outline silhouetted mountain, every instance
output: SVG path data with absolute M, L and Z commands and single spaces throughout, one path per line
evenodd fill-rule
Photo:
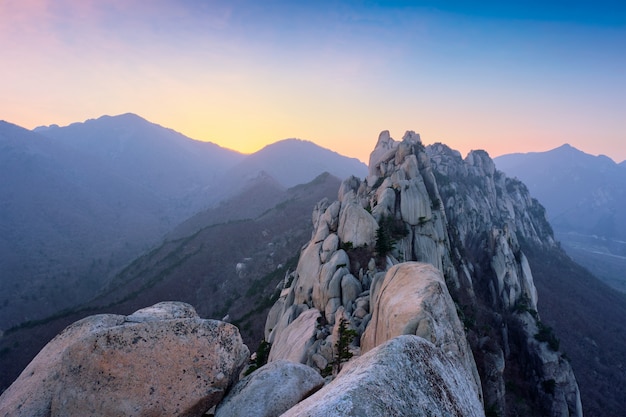
M 355 158 L 348 158 L 330 150 L 321 147 L 311 142 L 297 139 L 285 139 L 269 145 L 257 152 L 248 156 L 229 170 L 225 177 L 225 181 L 232 181 L 233 187 L 238 188 L 251 178 L 258 176 L 259 172 L 263 171 L 275 179 L 286 188 L 311 181 L 322 172 L 327 172 L 339 178 L 343 178 L 353 175 L 360 177 L 367 175 L 367 166 Z
M 55 125 L 36 128 L 33 132 L 5 122 L 0 125 L 0 170 L 3 180 L 0 186 L 0 272 L 0 331 L 24 321 L 38 319 L 92 297 L 120 267 L 161 240 L 175 225 L 263 178 L 274 183 L 279 189 L 312 180 L 326 170 L 337 175 L 360 174 L 365 165 L 307 142 L 288 140 L 266 148 L 256 154 L 246 156 L 211 143 L 197 141 L 132 114 L 109 116 L 61 127 Z M 276 194 L 258 195 L 250 207 L 230 208 L 241 213 L 266 206 Z M 190 219 L 191 228 L 196 220 Z
M 244 156 L 209 143 L 197 142 L 131 114 L 113 117 L 104 116 L 99 119 L 64 127 L 39 128 L 32 132 L 6 122 L 0 123 L 0 174 L 3 180 L 0 186 L 0 272 L 0 330 L 27 320 L 39 318 L 74 304 L 94 295 L 110 273 L 154 244 L 172 227 L 211 202 L 211 188 L 215 186 L 215 177 Z
M 254 350 L 262 337 L 263 325 L 267 311 L 277 296 L 274 292 L 277 284 L 283 280 L 289 268 L 293 269 L 301 246 L 311 237 L 311 207 L 322 198 L 335 199 L 341 181 L 326 173 L 308 184 L 281 190 L 269 177 L 260 178 L 250 187 L 217 207 L 206 210 L 181 225 L 158 247 L 135 260 L 115 277 L 105 292 L 87 304 L 42 320 L 23 324 L 6 332 L 0 341 L 0 391 L 7 387 L 45 344 L 70 323 L 91 314 L 110 312 L 122 314 L 165 300 L 185 301 L 193 305 L 201 316 L 220 319 L 228 314 L 240 327 L 246 343 Z M 259 196 L 264 196 L 263 202 L 259 202 Z
M 622 209 L 626 204 L 626 165 L 616 163 L 606 156 L 593 156 L 580 151 L 567 144 L 550 151 L 534 153 L 505 155 L 495 159 L 498 168 L 510 175 L 518 177 L 526 184 L 531 192 L 547 209 L 547 216 L 554 229 L 556 236 L 570 255 L 576 260 L 615 288 L 626 291 L 626 277 L 622 274 L 626 264 L 626 215 Z
M 244 155 L 218 146 L 212 143 L 193 140 L 179 133 L 150 122 L 136 115 L 130 113 L 117 116 L 103 116 L 97 119 L 62 127 L 53 126 L 36 128 L 35 131 L 52 139 L 56 142 L 74 150 L 81 156 L 94 159 L 114 170 L 117 175 L 128 181 L 144 187 L 161 198 L 175 204 L 175 209 L 182 213 L 182 218 L 190 215 L 214 202 L 210 194 L 213 188 L 217 187 L 216 181 L 228 169 L 243 159 Z

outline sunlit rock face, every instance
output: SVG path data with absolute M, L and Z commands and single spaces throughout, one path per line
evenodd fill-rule
M 243 416 L 266 417 L 272 417 L 280 415 L 319 389 L 324 385 L 324 380 L 312 367 L 284 360 L 269 363 L 247 376 L 237 383 L 220 404 L 215 413 L 215 417 L 238 417 Z
M 192 307 L 183 303 L 167 302 L 140 310 L 129 316 L 107 315 L 90 316 L 71 325 L 48 344 L 0 398 L 0 416 L 75 416 L 86 415 L 109 416 L 200 416 L 220 401 L 229 387 L 238 379 L 239 373 L 250 355 L 236 327 L 226 323 L 199 318 Z
M 474 380 L 465 367 L 456 360 L 455 356 L 447 355 L 423 338 L 405 335 L 390 340 L 347 364 L 338 377 L 319 391 L 283 414 L 284 417 L 298 416 L 323 417 L 335 416 L 374 417 L 385 415 L 394 416 L 484 416 L 483 407 L 474 389 Z
M 322 201 L 314 209 L 312 239 L 302 250 L 298 266 L 289 276 L 282 296 L 272 309 L 266 325 L 266 340 L 290 339 L 285 333 L 301 331 L 292 325 L 302 313 L 315 308 L 316 322 L 308 321 L 307 343 L 300 346 L 299 361 L 320 370 L 337 361 L 336 343 L 341 339 L 339 322 L 357 333 L 349 346 L 353 358 L 401 334 L 418 335 L 454 357 L 468 369 L 485 407 L 501 415 L 516 413 L 540 415 L 561 415 L 564 409 L 571 415 L 581 415 L 578 388 L 571 368 L 558 352 L 553 352 L 559 359 L 536 347 L 547 344 L 534 338 L 541 320 L 537 311 L 539 302 L 528 260 L 522 250 L 523 242 L 544 247 L 553 247 L 555 242 L 541 206 L 532 198 L 522 183 L 499 172 L 485 151 L 473 151 L 465 158 L 441 143 L 424 147 L 418 134 L 409 131 L 397 142 L 384 130 L 371 154 L 368 177 L 362 180 L 352 177 L 344 180 L 335 202 Z M 523 406 L 507 397 L 506 380 L 521 381 L 519 390 L 526 399 Z M 405 284 L 383 288 L 399 271 Z M 442 293 L 448 293 L 449 301 L 443 302 Z M 281 359 L 282 354 L 274 353 L 272 359 Z
M 450 296 L 441 272 L 428 263 L 406 262 L 394 266 L 388 270 L 380 285 L 375 285 L 370 294 L 371 302 L 372 318 L 361 338 L 361 351 L 364 353 L 395 337 L 407 334 L 414 334 L 432 343 L 445 353 L 456 357 L 472 377 L 477 398 L 481 398 L 481 386 L 473 356 L 466 339 L 462 324 L 458 318 L 454 303 Z

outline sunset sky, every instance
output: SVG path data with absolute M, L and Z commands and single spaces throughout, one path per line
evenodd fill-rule
M 51 124 L 65 125 L 101 116 L 131 112 L 192 137 L 248 153 L 280 139 L 298 137 L 367 162 L 379 132 L 386 129 L 398 140 L 406 130 L 416 130 L 426 144 L 441 141 L 465 154 L 471 149 L 486 149 L 493 157 L 505 153 L 549 150 L 566 142 L 590 154 L 606 154 L 618 162 L 626 160 L 626 1 L 367 1 L 75 0 L 0 0 L 0 118 L 27 128 Z

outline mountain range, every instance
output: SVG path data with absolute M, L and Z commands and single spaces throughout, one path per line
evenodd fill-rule
M 235 194 L 258 176 L 272 177 L 280 187 L 288 188 L 298 181 L 309 182 L 325 171 L 342 177 L 349 174 L 364 175 L 367 167 L 356 159 L 344 157 L 306 141 L 292 139 L 280 141 L 252 155 L 244 155 L 211 143 L 194 140 L 131 113 L 117 116 L 109 116 L 61 127 L 55 125 L 28 130 L 7 122 L 0 123 L 0 230 L 0 331 L 25 321 L 38 319 L 92 298 L 121 267 L 162 240 L 165 235 L 189 217 Z
M 486 152 L 474 151 L 463 160 L 460 154 L 440 144 L 423 147 L 418 136 L 409 133 L 400 143 L 382 134 L 372 157 L 368 178 L 349 177 L 342 182 L 326 173 L 307 184 L 287 188 L 264 170 L 248 178 L 243 189 L 225 200 L 188 218 L 170 231 L 163 240 L 118 270 L 95 297 L 78 307 L 7 330 L 0 340 L 0 367 L 4 370 L 2 384 L 5 388 L 43 345 L 69 324 L 88 315 L 104 313 L 126 314 L 157 302 L 176 299 L 191 304 L 202 316 L 228 320 L 237 325 L 252 352 L 263 338 L 272 342 L 273 357 L 301 348 L 307 362 L 323 371 L 326 340 L 340 327 L 331 320 L 346 316 L 351 327 L 362 333 L 375 318 L 378 302 L 368 300 L 387 288 L 385 273 L 409 261 L 425 261 L 442 272 L 452 299 L 444 311 L 459 319 L 455 332 L 464 333 L 473 354 L 480 377 L 486 415 L 556 415 L 565 408 L 578 416 L 576 381 L 586 416 L 619 415 L 622 406 L 626 352 L 626 297 L 606 286 L 573 262 L 558 248 L 540 203 L 531 198 L 525 184 L 496 170 Z M 445 318 L 429 308 L 438 305 L 424 294 L 425 310 L 411 298 L 414 293 L 400 285 L 401 293 L 380 298 L 380 303 L 401 298 L 398 308 L 420 313 L 406 326 L 435 343 L 448 329 Z M 283 337 L 291 326 L 306 324 L 299 316 L 313 317 L 318 308 L 323 316 L 311 323 L 313 336 Z M 322 276 L 339 277 L 341 285 L 315 285 Z M 386 234 L 372 226 L 379 223 Z M 360 291 L 349 290 L 359 282 Z M 398 221 L 383 220 L 390 215 Z
M 0 337 L 1 388 L 5 388 L 46 342 L 72 322 L 99 313 L 126 314 L 156 302 L 175 299 L 192 304 L 201 315 L 236 323 L 251 351 L 272 331 L 271 304 L 286 312 L 281 331 L 304 310 L 287 306 L 296 298 L 323 310 L 337 304 L 314 301 L 322 289 L 307 293 L 303 277 L 315 262 L 328 262 L 334 275 L 340 271 L 377 291 L 375 282 L 391 264 L 414 260 L 431 263 L 443 272 L 457 312 L 481 375 L 487 416 L 546 410 L 555 415 L 556 404 L 576 410 L 576 398 L 563 399 L 562 394 L 573 387 L 568 361 L 576 376 L 586 416 L 619 414 L 625 383 L 623 365 L 626 360 L 626 297 L 607 287 L 565 255 L 555 243 L 549 221 L 553 210 L 530 198 L 525 184 L 496 170 L 487 154 L 477 150 L 464 159 L 441 143 L 424 148 L 418 135 L 410 132 L 398 143 L 382 133 L 368 170 L 363 164 L 301 140 L 285 140 L 247 157 L 209 143 L 205 146 L 133 115 L 102 118 L 61 128 L 55 126 L 29 131 L 4 122 L 0 126 L 0 173 L 11 180 L 1 190 L 3 232 L 0 260 L 15 269 L 0 279 L 9 291 L 0 312 L 22 311 Z M 369 288 L 353 299 L 340 296 L 348 318 L 366 329 Z M 329 261 L 330 255 L 305 249 L 332 247 L 319 239 L 333 231 L 340 237 L 333 250 L 347 253 L 346 264 Z M 371 216 L 390 230 L 386 247 L 391 256 L 371 263 L 382 246 L 378 230 L 364 228 Z M 209 160 L 214 151 L 222 154 L 213 171 L 194 159 L 205 150 Z M 91 262 L 88 272 L 51 268 L 69 262 Z M 141 147 L 151 146 L 151 137 L 166 147 L 142 161 Z M 550 343 L 562 342 L 560 352 L 539 343 L 538 326 L 550 335 Z M 608 218 L 598 204 L 580 212 L 583 218 Z M 324 337 L 328 328 L 328 313 L 316 326 L 315 338 Z M 625 164 L 604 164 L 610 178 Z M 585 233 L 602 230 L 603 220 L 592 221 Z M 346 209 L 330 214 L 337 196 Z M 572 233 L 572 221 L 551 227 Z M 556 177 L 557 161 L 542 173 Z M 108 249 L 109 263 L 90 258 L 105 253 Z M 392 214 L 403 222 L 386 223 L 385 216 Z M 341 279 L 341 291 L 348 291 L 350 279 Z M 133 242 L 120 247 L 115 235 Z M 169 172 L 176 180 L 158 183 Z M 115 221 L 99 213 L 118 213 Z M 565 145 L 563 155 L 578 155 Z M 189 157 L 185 171 L 176 168 Z M 579 165 L 570 175 L 587 171 Z M 39 277 L 28 269 L 38 267 Z M 620 186 L 604 190 L 609 195 Z M 595 178 L 591 172 L 581 178 Z
M 319 200 L 336 198 L 340 180 L 326 172 L 310 183 L 286 189 L 269 177 L 258 178 L 236 195 L 194 216 L 174 229 L 160 244 L 138 257 L 115 275 L 99 294 L 75 307 L 41 319 L 26 322 L 7 330 L 0 340 L 0 387 L 6 388 L 43 346 L 67 325 L 90 314 L 131 312 L 152 303 L 174 299 L 192 304 L 202 316 L 220 319 L 229 314 L 232 320 L 240 325 L 245 342 L 250 346 L 256 347 L 262 338 L 263 320 L 275 295 L 275 287 L 294 266 L 300 247 L 309 239 L 311 230 L 310 210 Z
M 618 164 L 606 156 L 592 156 L 566 144 L 550 151 L 507 155 L 494 158 L 498 168 L 510 175 L 519 178 L 527 185 L 531 193 L 535 197 L 546 207 L 548 219 L 553 227 L 557 238 L 569 254 L 578 262 L 589 269 L 597 276 L 615 288 L 626 292 L 626 277 L 623 272 L 626 267 L 626 217 L 623 213 L 623 209 L 626 205 L 626 162 Z

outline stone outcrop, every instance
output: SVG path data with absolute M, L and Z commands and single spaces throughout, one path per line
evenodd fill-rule
M 215 413 L 215 417 L 237 417 L 244 416 L 267 417 L 277 417 L 319 389 L 324 385 L 324 381 L 320 374 L 308 366 L 287 361 L 279 360 L 268 364 L 257 370 L 237 383 L 220 404 Z
M 446 212 L 452 253 L 456 252 L 457 281 L 449 290 L 457 299 L 466 324 L 466 332 L 474 353 L 481 358 L 477 363 L 482 379 L 486 407 L 502 415 L 512 412 L 518 405 L 507 402 L 506 380 L 524 381 L 516 385 L 517 396 L 524 395 L 536 399 L 527 403 L 527 408 L 518 408 L 517 413 L 553 416 L 582 416 L 579 392 L 571 366 L 558 350 L 558 343 L 553 343 L 553 349 L 545 350 L 547 342 L 538 343 L 537 336 L 557 340 L 555 335 L 538 336 L 538 327 L 543 327 L 538 310 L 539 301 L 530 266 L 522 248 L 522 242 L 548 248 L 556 245 L 543 208 L 530 195 L 524 184 L 497 171 L 493 162 L 484 151 L 471 151 L 464 161 L 458 153 L 441 144 L 436 144 L 426 148 Z
M 432 343 L 448 355 L 456 357 L 473 379 L 474 389 L 478 398 L 482 398 L 481 384 L 472 353 L 467 342 L 463 327 L 458 318 L 454 304 L 449 294 L 441 272 L 428 264 L 413 262 L 407 262 L 396 265 L 388 270 L 381 284 L 371 291 L 370 296 L 372 307 L 372 318 L 361 338 L 361 352 L 364 353 L 397 336 L 408 334 L 414 334 Z
M 110 315 L 91 316 L 75 323 L 67 328 L 47 345 L 0 398 L 0 416 L 70 416 L 87 415 L 110 416 L 199 416 L 221 400 L 228 388 L 237 381 L 239 372 L 250 356 L 236 327 L 226 323 L 199 318 L 191 306 L 182 303 L 166 302 L 140 310 L 128 316 Z
M 318 417 L 346 416 L 363 417 L 394 416 L 484 416 L 483 407 L 474 389 L 474 381 L 463 365 L 426 340 L 416 336 L 405 335 L 395 338 L 384 344 L 377 347 L 346 365 L 339 375 L 334 380 L 319 391 L 286 412 L 283 417 Z
M 289 278 L 267 321 L 265 336 L 268 341 L 290 340 L 289 333 L 300 331 L 296 326 L 288 327 L 304 312 L 314 308 L 320 317 L 306 326 L 307 343 L 289 350 L 289 355 L 325 373 L 330 365 L 339 361 L 336 345 L 341 338 L 338 324 L 342 319 L 347 328 L 358 335 L 351 341 L 350 351 L 354 358 L 386 340 L 406 333 L 418 335 L 434 343 L 437 348 L 452 355 L 470 371 L 486 408 L 500 415 L 518 414 L 556 416 L 568 410 L 569 415 L 580 415 L 578 388 L 570 366 L 557 351 L 558 361 L 539 347 L 546 344 L 535 337 L 541 322 L 531 268 L 522 249 L 524 243 L 548 247 L 556 245 L 543 209 L 530 195 L 524 184 L 497 171 L 493 162 L 484 151 L 471 151 L 466 158 L 442 144 L 424 147 L 418 134 L 407 132 L 401 141 L 394 141 L 386 130 L 380 134 L 376 147 L 371 154 L 368 176 L 364 181 L 351 177 L 343 182 L 336 202 L 321 201 L 314 209 L 312 239 L 302 250 L 298 266 Z M 414 270 L 425 266 L 393 266 L 418 261 L 433 266 L 428 274 Z M 389 285 L 398 271 L 407 272 L 404 285 Z M 518 381 L 515 394 L 508 393 L 506 381 Z M 420 275 L 432 277 L 435 269 L 439 278 L 420 281 Z M 524 405 L 511 399 L 521 396 L 529 399 Z M 270 353 L 272 360 L 281 359 L 286 353 Z M 442 301 L 447 292 L 453 301 Z M 535 327 L 526 325 L 529 316 Z
M 279 359 L 287 360 L 298 363 L 306 362 L 305 352 L 315 339 L 317 326 L 321 317 L 319 311 L 315 309 L 308 309 L 301 314 L 282 331 L 276 339 L 274 339 L 273 347 L 270 352 L 268 360 L 270 362 Z
M 338 236 L 342 242 L 350 242 L 354 246 L 361 246 L 366 245 L 373 246 L 375 243 L 375 235 L 378 225 L 374 218 L 363 208 L 357 200 L 354 193 L 350 192 L 342 201 L 342 206 L 339 219 L 339 223 Z

